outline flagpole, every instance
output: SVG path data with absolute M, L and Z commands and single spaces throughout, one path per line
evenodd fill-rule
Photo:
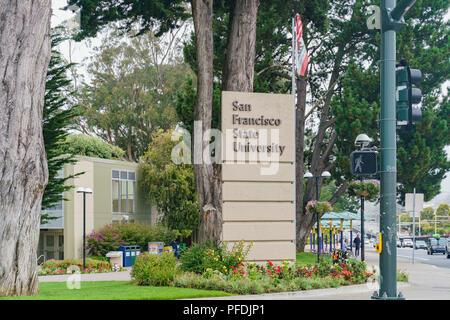
M 292 77 L 292 86 L 291 90 L 293 97 L 293 119 L 296 119 L 296 103 L 295 68 L 296 33 L 296 19 L 292 17 L 292 73 L 291 71 Z M 294 170 L 294 194 L 296 195 L 297 189 L 297 183 L 302 183 L 297 181 L 296 168 L 296 155 L 297 149 L 296 140 L 296 126 L 294 126 L 294 133 L 293 131 L 294 139 L 294 160 L 293 164 Z M 295 234 L 294 241 L 294 248 L 296 248 L 297 232 L 296 205 L 297 207 L 296 200 L 296 196 L 294 198 L 294 236 Z

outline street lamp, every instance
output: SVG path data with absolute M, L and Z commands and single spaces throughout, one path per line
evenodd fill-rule
M 331 177 L 331 175 L 328 171 L 324 171 L 321 175 L 315 177 L 312 173 L 308 172 L 304 173 L 304 178 L 315 178 L 316 198 L 317 201 L 319 201 L 319 178 L 327 178 Z M 318 250 L 317 249 L 318 256 L 317 254 L 318 260 L 318 265 L 320 262 L 320 218 L 318 213 L 317 215 L 317 222 L 316 220 L 317 226 L 317 240 Z
M 364 196 L 360 196 L 361 206 L 361 224 L 360 222 L 361 230 L 361 261 L 365 261 L 365 242 L 364 221 Z M 374 140 L 365 134 L 360 134 L 356 137 L 355 141 L 355 145 L 360 147 L 361 150 L 363 150 Z M 361 175 L 361 182 L 363 182 L 363 175 Z
M 83 269 L 87 268 L 86 267 L 86 246 L 85 242 L 86 236 L 86 194 L 91 194 L 93 193 L 91 189 L 89 188 L 77 188 L 77 193 L 83 193 Z

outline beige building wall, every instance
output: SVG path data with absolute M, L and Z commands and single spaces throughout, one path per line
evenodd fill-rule
M 66 183 L 75 186 L 69 191 L 64 193 L 64 197 L 69 200 L 64 202 L 64 258 L 81 258 L 83 247 L 83 194 L 75 192 L 78 187 L 89 188 L 94 192 L 86 195 L 86 235 L 90 234 L 92 231 L 97 230 L 108 224 L 124 219 L 124 214 L 112 214 L 112 170 L 124 170 L 136 172 L 136 214 L 126 214 L 131 220 L 150 223 L 151 221 L 151 207 L 146 203 L 145 198 L 138 185 L 141 175 L 138 163 L 77 156 L 77 164 L 65 166 L 65 176 L 85 172 L 75 178 L 67 181 Z
M 82 257 L 83 247 L 83 194 L 76 192 L 77 188 L 88 188 L 94 191 L 94 166 L 93 162 L 81 158 L 75 165 L 69 165 L 67 170 L 75 174 L 83 172 L 84 173 L 67 182 L 75 185 L 70 191 L 65 193 L 65 198 L 69 200 L 64 204 L 66 204 L 64 212 L 64 258 L 78 258 Z M 86 234 L 89 234 L 94 229 L 94 205 L 93 194 L 86 194 Z
M 254 243 L 246 260 L 264 264 L 268 259 L 277 264 L 285 260 L 295 261 L 295 211 L 294 126 L 293 95 L 262 94 L 235 92 L 222 92 L 222 148 L 223 163 L 222 167 L 223 231 L 223 241 L 230 244 L 243 240 L 248 244 Z M 255 126 L 238 124 L 236 120 L 245 118 L 264 119 L 260 116 L 270 119 L 279 119 L 280 126 Z M 265 146 L 274 144 L 278 154 L 274 158 L 272 154 L 263 154 L 242 149 L 246 144 L 254 146 Z M 262 135 L 247 138 L 235 137 L 236 129 L 244 130 L 248 133 L 254 134 L 261 129 L 265 130 L 266 140 L 261 139 Z M 242 110 L 233 110 L 236 101 L 243 106 Z M 233 149 L 236 142 L 240 142 L 241 150 Z M 284 147 L 281 155 L 279 146 Z M 278 130 L 274 135 L 272 129 Z M 270 137 L 279 138 L 274 140 Z

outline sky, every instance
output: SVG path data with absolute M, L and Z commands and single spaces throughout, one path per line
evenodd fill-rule
M 77 64 L 83 65 L 83 60 L 89 57 L 92 53 L 92 48 L 100 44 L 100 38 L 92 39 L 90 44 L 86 41 L 81 42 L 77 43 L 72 43 L 72 62 L 79 63 Z M 66 20 L 72 19 L 75 15 L 70 11 L 59 10 L 67 4 L 67 0 L 52 0 L 52 6 L 53 12 L 51 22 L 53 28 Z M 446 178 L 442 181 L 441 186 L 441 193 L 450 193 L 450 173 L 448 173 Z M 60 45 L 60 50 L 63 55 L 68 59 L 69 53 L 69 46 L 67 41 Z M 445 148 L 448 157 L 450 160 L 450 145 Z M 450 87 L 450 81 L 446 81 L 445 88 Z M 450 15 L 450 13 L 446 15 L 446 20 Z M 434 201 L 430 201 L 431 204 Z

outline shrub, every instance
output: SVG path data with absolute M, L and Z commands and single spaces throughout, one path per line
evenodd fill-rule
M 135 279 L 138 285 L 143 286 L 166 286 L 170 285 L 177 273 L 176 258 L 172 254 L 165 252 L 160 255 L 154 255 L 147 252 L 136 257 L 136 259 L 131 274 Z
M 178 233 L 174 230 L 170 230 L 162 225 L 152 226 L 145 223 L 131 223 L 121 222 L 119 223 L 109 224 L 97 231 L 93 232 L 87 236 L 87 243 L 90 255 L 105 256 L 110 251 L 117 251 L 121 245 L 138 245 L 141 247 L 141 251 L 148 251 L 148 242 L 153 242 L 158 241 L 168 244 L 176 239 Z
M 199 244 L 195 244 L 181 253 L 180 257 L 182 269 L 186 271 L 202 274 L 209 269 L 213 271 L 217 270 L 226 274 L 233 272 L 233 268 L 238 268 L 241 263 L 245 260 L 252 245 L 253 244 L 245 245 L 244 241 L 239 241 L 241 242 L 234 243 L 232 247 L 228 248 L 227 244 L 223 243 L 216 246 L 210 244 L 206 242 Z

